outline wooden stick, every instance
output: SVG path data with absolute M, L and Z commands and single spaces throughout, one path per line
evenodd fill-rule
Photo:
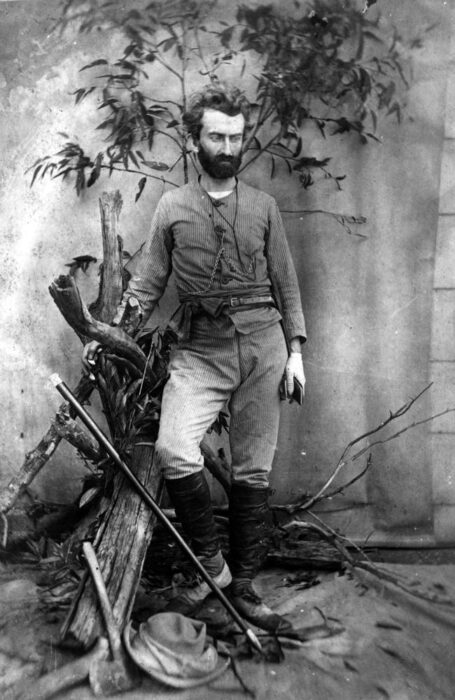
M 106 630 L 108 637 L 112 656 L 115 661 L 122 659 L 122 644 L 119 630 L 116 624 L 112 608 L 107 592 L 94 549 L 90 542 L 85 541 L 82 546 L 85 559 L 86 559 L 95 588 L 98 596 Z

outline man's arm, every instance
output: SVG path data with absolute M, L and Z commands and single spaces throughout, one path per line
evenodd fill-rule
M 294 348 L 300 350 L 300 344 L 306 341 L 306 331 L 297 276 L 289 247 L 280 213 L 276 202 L 271 198 L 269 207 L 268 222 L 268 229 L 266 252 L 268 269 L 274 294 L 283 320 L 283 327 L 289 349 L 292 340 L 295 339 Z
M 289 356 L 285 370 L 286 390 L 288 397 L 292 397 L 294 390 L 294 379 L 298 379 L 304 391 L 305 383 L 305 377 L 302 359 L 302 345 L 306 339 L 305 321 L 302 309 L 298 280 L 288 244 L 281 216 L 274 199 L 269 211 L 269 228 L 267 244 L 267 251 L 268 267 L 273 289 L 283 320 L 283 326 L 289 350 Z
M 291 339 L 289 345 L 291 354 L 293 352 L 297 353 L 302 354 L 302 342 L 300 337 L 296 337 Z

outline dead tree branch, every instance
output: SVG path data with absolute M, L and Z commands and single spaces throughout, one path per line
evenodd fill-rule
M 348 538 L 342 535 L 326 524 L 313 512 L 309 512 L 310 516 L 316 520 L 318 524 L 305 522 L 301 525 L 312 528 L 324 538 L 329 540 L 338 550 L 342 556 L 344 561 L 354 575 L 357 569 L 362 569 L 384 581 L 390 583 L 416 598 L 450 607 L 455 607 L 455 600 L 449 596 L 444 595 L 436 588 L 432 590 L 419 587 L 414 576 L 410 581 L 404 576 L 383 567 L 378 567 L 365 553 L 362 549 Z M 351 555 L 350 549 L 354 550 L 358 556 Z M 294 521 L 291 525 L 296 526 L 299 521 Z
M 61 411 L 56 417 L 56 430 L 58 434 L 74 447 L 88 460 L 94 462 L 101 460 L 103 456 L 98 444 L 74 419 L 70 417 L 69 412 Z
M 343 493 L 347 488 L 351 486 L 362 478 L 372 466 L 372 455 L 368 454 L 367 462 L 364 468 L 347 482 L 336 488 L 328 493 L 324 494 L 320 499 L 329 499 L 334 497 L 335 495 Z
M 393 421 L 405 415 L 419 399 L 432 385 L 429 384 L 417 395 L 404 404 L 394 412 L 390 412 L 389 416 L 376 427 L 357 437 L 348 443 L 330 477 L 315 495 L 308 498 L 306 495 L 294 504 L 280 506 L 276 508 L 292 514 L 300 510 L 307 510 L 320 501 L 342 491 L 359 479 L 371 466 L 371 460 L 368 459 L 366 468 L 347 483 L 329 493 L 326 493 L 341 471 L 349 464 L 354 462 L 377 445 L 384 444 L 400 436 L 409 430 L 429 422 L 448 413 L 455 411 L 455 408 L 449 408 L 441 412 L 408 425 L 388 437 L 376 440 L 370 443 L 351 456 L 347 457 L 350 450 L 361 441 L 379 432 Z
M 100 291 L 97 301 L 90 307 L 90 316 L 93 320 L 97 319 L 108 322 L 112 320 L 114 309 L 120 300 L 123 288 L 122 247 L 120 238 L 117 234 L 117 225 L 122 203 L 119 191 L 112 193 L 103 193 L 100 200 L 100 207 L 102 223 L 103 247 L 106 263 L 101 266 Z M 29 485 L 54 453 L 62 439 L 61 428 L 64 417 L 68 412 L 68 404 L 62 404 L 46 432 L 34 449 L 25 456 L 25 460 L 18 472 L 0 494 L 0 513 L 5 514 L 11 509 L 24 489 Z M 74 391 L 77 398 L 83 403 L 88 399 L 94 388 L 93 383 L 83 376 Z M 70 286 L 71 294 L 75 293 L 76 284 L 73 278 Z M 81 341 L 85 336 L 83 324 L 82 328 Z M 141 369 L 143 371 L 144 364 L 142 360 Z M 80 296 L 77 289 L 76 298 Z
M 135 341 L 119 328 L 111 326 L 94 318 L 81 297 L 76 283 L 72 275 L 61 275 L 49 286 L 49 291 L 57 306 L 68 323 L 80 336 L 95 340 L 106 346 L 116 354 L 123 356 L 132 363 L 142 372 L 146 366 L 146 357 Z
M 116 234 L 122 206 L 122 200 L 119 190 L 112 193 L 104 192 L 99 201 L 103 248 L 103 261 L 99 292 L 97 300 L 89 308 L 90 313 L 101 321 L 110 323 L 114 317 L 117 307 L 121 300 L 124 286 L 123 249 L 122 238 Z
M 71 414 L 69 407 L 66 403 L 60 406 L 48 430 L 34 449 L 27 453 L 25 460 L 18 472 L 11 480 L 7 486 L 0 494 L 0 513 L 5 514 L 13 507 L 19 496 L 33 480 L 44 465 L 54 453 L 63 437 L 60 431 L 60 426 Z M 84 402 L 88 399 L 93 389 L 93 385 L 86 377 L 82 377 L 74 391 L 79 401 Z

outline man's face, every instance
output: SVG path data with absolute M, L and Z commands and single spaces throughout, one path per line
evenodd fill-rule
M 245 122 L 243 115 L 229 116 L 217 110 L 206 109 L 203 114 L 201 131 L 197 143 L 199 160 L 204 170 L 214 179 L 228 179 L 236 174 L 241 164 L 241 152 Z

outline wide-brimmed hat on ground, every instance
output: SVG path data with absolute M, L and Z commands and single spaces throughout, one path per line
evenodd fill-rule
M 152 616 L 140 625 L 136 632 L 132 627 L 131 621 L 124 630 L 124 640 L 129 655 L 138 666 L 147 673 L 167 685 L 179 688 L 190 688 L 210 682 L 219 676 L 226 670 L 231 660 L 221 660 L 215 647 L 207 642 L 206 627 L 204 623 L 173 612 L 163 612 Z

